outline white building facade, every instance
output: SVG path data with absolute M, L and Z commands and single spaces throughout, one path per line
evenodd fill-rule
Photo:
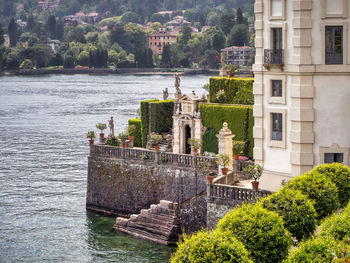
M 254 91 L 255 104 L 254 109 L 255 124 L 254 129 L 254 138 L 255 142 L 254 157 L 256 162 L 263 166 L 265 177 L 285 179 L 289 179 L 305 172 L 322 163 L 341 162 L 349 166 L 350 132 L 350 76 L 349 7 L 348 0 L 256 0 L 255 4 L 256 56 L 253 68 L 255 76 Z

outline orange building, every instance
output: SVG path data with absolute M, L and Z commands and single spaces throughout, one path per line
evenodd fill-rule
M 155 54 L 162 54 L 163 52 L 163 47 L 167 44 L 169 44 L 176 43 L 177 37 L 177 35 L 173 33 L 164 31 L 160 31 L 160 32 L 153 34 L 149 36 L 149 47 L 153 52 Z

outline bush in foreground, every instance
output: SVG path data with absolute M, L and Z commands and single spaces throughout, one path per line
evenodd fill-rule
M 209 233 L 205 231 L 201 231 L 191 236 L 187 237 L 186 236 L 183 242 L 179 244 L 177 251 L 171 256 L 170 262 L 175 263 L 225 263 L 254 263 L 248 256 L 248 251 L 244 247 L 242 243 L 240 242 L 229 233 L 214 231 Z
M 326 176 L 315 171 L 313 171 L 297 177 L 290 181 L 285 187 L 285 188 L 293 190 L 299 190 L 310 199 L 314 202 L 314 206 L 317 213 L 317 218 L 321 219 L 331 214 L 338 209 L 340 205 L 338 197 L 338 191 L 336 185 Z
M 317 172 L 321 174 L 323 174 L 330 178 L 332 182 L 336 184 L 338 191 L 339 199 L 341 206 L 344 206 L 349 202 L 350 198 L 350 171 L 349 167 L 342 165 L 344 164 L 337 163 L 334 163 L 330 164 L 326 164 L 320 165 L 313 169 L 312 172 Z
M 278 192 L 273 194 L 266 198 L 261 201 L 262 206 L 268 210 L 278 213 L 284 220 L 284 225 L 298 241 L 310 237 L 316 228 L 317 221 L 316 218 L 317 215 L 314 207 L 311 201 L 303 194 L 299 190 L 295 191 L 288 189 L 283 188 Z
M 240 208 L 232 210 L 222 219 L 218 222 L 218 230 L 223 231 L 230 231 L 246 248 L 255 262 L 274 263 L 280 262 L 287 256 L 289 247 L 291 246 L 292 241 L 290 233 L 285 229 L 283 221 L 276 213 L 267 210 L 259 206 L 252 204 L 244 204 Z

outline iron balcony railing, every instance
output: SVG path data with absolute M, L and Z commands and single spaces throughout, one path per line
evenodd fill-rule
M 267 65 L 284 65 L 284 50 L 282 49 L 265 49 L 264 52 L 264 64 Z

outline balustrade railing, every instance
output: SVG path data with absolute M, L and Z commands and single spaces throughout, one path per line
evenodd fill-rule
M 156 152 L 152 150 L 149 150 L 137 148 L 123 148 L 114 146 L 100 145 L 91 145 L 90 155 L 94 157 L 102 157 L 123 159 L 138 160 L 142 160 L 146 162 L 156 162 L 177 165 L 185 167 L 191 167 L 200 168 L 202 162 L 209 162 L 209 169 L 213 170 L 218 168 L 215 161 L 217 159 L 214 157 L 196 156 L 184 154 L 177 154 L 166 152 Z
M 245 180 L 245 174 L 243 170 L 250 165 L 254 165 L 254 162 L 250 160 L 234 160 L 233 165 L 233 173 L 237 175 L 239 180 Z
M 214 199 L 228 200 L 232 200 L 236 202 L 237 203 L 250 202 L 248 203 L 256 202 L 258 198 L 262 198 L 267 196 L 271 194 L 271 192 L 264 190 L 257 190 L 241 188 L 226 185 L 210 184 L 209 186 L 208 184 L 209 190 L 209 198 Z
M 264 52 L 264 64 L 269 66 L 270 65 L 284 65 L 284 50 L 282 49 L 265 49 Z

